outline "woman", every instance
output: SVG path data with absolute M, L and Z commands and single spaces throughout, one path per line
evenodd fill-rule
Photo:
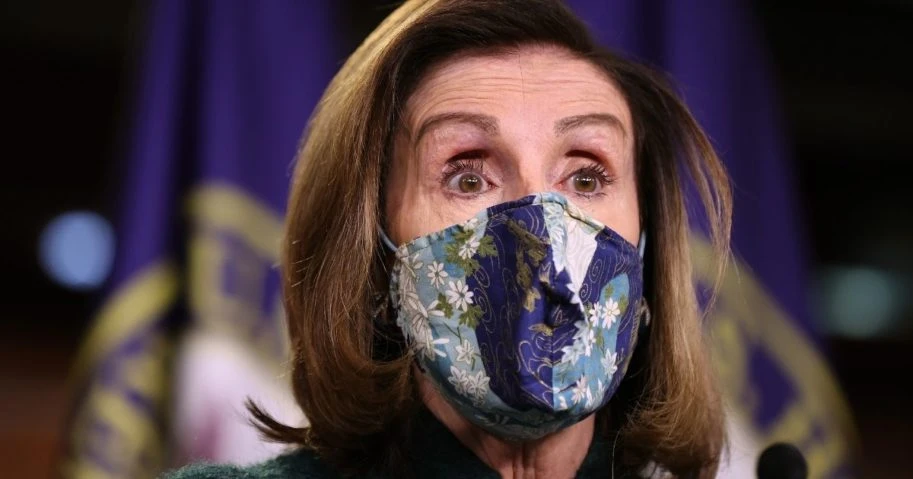
M 406 2 L 381 25 L 351 57 L 328 88 L 310 124 L 298 160 L 289 204 L 283 263 L 285 304 L 292 347 L 292 392 L 310 423 L 306 429 L 280 424 L 253 404 L 251 410 L 265 436 L 295 446 L 291 453 L 250 468 L 197 465 L 177 471 L 170 477 L 334 477 L 339 476 L 498 477 L 635 477 L 663 472 L 679 477 L 713 477 L 724 441 L 722 410 L 706 354 L 691 276 L 684 184 L 690 183 L 698 193 L 719 258 L 726 259 L 731 199 L 723 168 L 702 131 L 673 91 L 647 68 L 598 49 L 578 20 L 556 0 L 420 0 Z

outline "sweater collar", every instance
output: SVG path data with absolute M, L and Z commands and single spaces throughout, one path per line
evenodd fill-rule
M 457 439 L 455 435 L 426 408 L 422 405 L 416 413 L 413 426 L 412 445 L 409 455 L 416 477 L 433 477 L 459 479 L 464 478 L 487 478 L 498 479 L 500 476 Z M 604 478 L 610 475 L 612 464 L 612 442 L 599 436 L 595 435 L 583 462 L 576 476 L 581 478 L 598 477 Z

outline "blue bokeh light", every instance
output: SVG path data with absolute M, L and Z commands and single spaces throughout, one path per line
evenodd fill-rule
M 899 325 L 908 300 L 908 289 L 901 278 L 887 271 L 872 268 L 858 267 L 831 267 L 824 271 L 819 282 L 819 306 L 824 316 L 823 326 L 835 334 L 852 338 L 863 339 L 887 335 Z
M 42 265 L 49 276 L 59 283 L 70 288 L 83 290 L 96 288 L 102 284 L 110 273 L 114 257 L 115 237 L 113 229 L 108 221 L 96 213 L 88 211 L 71 211 L 63 214 L 53 219 L 45 228 L 41 235 L 39 252 Z

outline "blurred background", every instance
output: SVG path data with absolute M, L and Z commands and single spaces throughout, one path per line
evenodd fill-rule
M 7 319 L 0 322 L 0 468 L 6 477 L 55 477 L 65 459 L 92 453 L 77 447 L 93 389 L 117 379 L 107 370 L 111 356 L 101 349 L 129 335 L 126 326 L 118 328 L 118 313 L 148 311 L 163 318 L 158 335 L 164 339 L 182 336 L 182 316 L 241 315 L 179 292 L 207 281 L 184 264 L 197 250 L 225 238 L 210 230 L 232 227 L 231 212 L 243 211 L 259 219 L 255 230 L 266 237 L 249 239 L 250 252 L 234 264 L 241 272 L 265 264 L 268 270 L 273 247 L 268 235 L 277 231 L 285 194 L 280 188 L 265 196 L 270 187 L 258 172 L 284 188 L 295 141 L 320 91 L 343 60 L 391 9 L 366 0 L 329 1 L 330 10 L 299 2 L 284 16 L 278 1 L 256 17 L 249 29 L 232 30 L 218 24 L 240 11 L 218 13 L 218 2 L 165 2 L 152 4 L 122 0 L 67 2 L 57 0 L 5 1 L 1 23 L 6 149 L 1 199 L 7 206 L 4 214 L 3 265 L 10 285 L 3 296 Z M 754 188 L 736 180 L 736 191 L 771 217 L 786 219 L 793 236 L 744 225 L 736 234 L 774 238 L 764 244 L 787 245 L 789 252 L 752 265 L 762 254 L 746 253 L 746 271 L 757 269 L 759 287 L 773 299 L 758 310 L 802 322 L 795 333 L 826 361 L 840 397 L 852 416 L 852 440 L 860 452 L 854 473 L 818 477 L 906 477 L 910 431 L 913 431 L 913 393 L 908 389 L 913 345 L 913 221 L 909 188 L 913 150 L 913 71 L 909 68 L 909 48 L 913 45 L 913 1 L 876 0 L 868 2 L 748 1 L 738 19 L 753 18 L 758 48 L 736 49 L 744 32 L 722 19 L 711 29 L 728 49 L 713 49 L 741 62 L 726 78 L 739 78 L 740 95 L 751 95 L 757 79 L 747 62 L 763 59 L 766 96 L 757 102 L 732 101 L 724 133 L 711 132 L 728 164 L 745 143 L 719 136 L 747 136 L 761 150 L 775 130 L 778 147 L 770 149 L 787 179 L 772 186 L 781 191 L 773 204 L 759 198 L 771 185 Z M 136 454 L 141 465 L 131 471 L 152 469 L 164 456 L 217 457 L 228 450 L 182 443 L 183 452 L 169 453 L 169 423 L 200 406 L 176 400 L 182 384 L 209 375 L 208 369 L 183 368 L 169 355 L 181 348 L 152 342 L 138 348 L 167 359 L 163 363 L 141 362 L 128 370 L 144 378 L 136 388 L 157 399 L 137 398 L 131 403 L 147 411 L 149 420 L 129 430 L 156 438 L 166 449 Z M 223 158 L 194 138 L 254 134 L 259 139 L 242 145 L 273 145 L 270 124 L 224 122 L 253 108 L 265 123 L 273 116 L 289 122 L 278 129 L 284 142 L 271 167 L 260 157 L 248 167 L 225 172 L 217 163 L 189 164 L 191 157 Z M 692 81 L 684 91 L 697 116 L 713 113 L 718 106 L 694 105 L 706 96 L 667 39 L 635 52 Z M 161 278 L 152 289 L 169 307 L 162 312 L 142 299 L 111 306 L 112 299 L 152 264 Z M 226 94 L 246 98 L 246 86 L 294 88 L 297 80 L 308 82 L 285 104 L 265 101 L 262 110 L 255 91 L 248 97 L 231 107 L 220 108 Z M 255 283 L 263 307 L 254 314 L 270 318 L 248 328 L 280 328 L 274 281 L 265 273 Z M 278 361 L 282 338 L 277 333 L 249 335 L 258 343 L 245 367 Z M 243 75 L 231 80 L 205 55 L 219 51 L 231 58 L 248 54 L 252 60 L 240 59 Z M 758 428 L 757 440 L 799 433 L 798 418 Z M 808 360 L 802 350 L 794 358 L 780 352 L 778 363 L 809 371 Z M 782 385 L 762 373 L 755 394 L 765 395 Z M 206 190 L 192 189 L 197 177 L 217 176 L 219 184 Z M 232 178 L 250 179 L 254 186 L 240 195 L 231 184 Z M 788 262 L 779 279 L 766 272 L 772 263 Z M 272 41 L 300 48 L 280 54 L 268 47 Z M 257 75 L 286 75 L 277 83 L 257 81 Z M 284 28 L 270 28 L 268 19 L 286 17 Z M 704 74 L 714 78 L 713 61 L 701 63 Z M 763 178 L 763 157 L 749 167 Z M 167 168 L 157 169 L 148 165 L 169 156 Z M 176 382 L 167 380 L 176 369 L 185 374 Z M 754 130 L 758 114 L 771 120 Z M 807 381 L 799 372 L 783 381 Z M 190 127 L 212 118 L 213 127 Z M 730 400 L 755 404 L 737 393 Z M 708 92 L 723 98 L 734 89 Z M 102 333 L 90 331 L 106 317 Z M 159 265 L 153 253 L 168 250 Z M 806 305 L 791 309 L 796 297 Z M 199 108 L 181 108 L 192 100 Z M 245 35 L 269 37 L 248 41 Z

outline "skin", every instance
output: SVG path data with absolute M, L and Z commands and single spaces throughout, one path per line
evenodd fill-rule
M 430 71 L 407 102 L 405 123 L 395 141 L 394 157 L 388 179 L 385 202 L 388 233 L 397 245 L 466 220 L 487 207 L 543 191 L 556 191 L 636 245 L 640 232 L 631 114 L 623 96 L 603 72 L 559 47 L 529 46 L 498 54 L 463 56 L 447 61 Z M 541 439 L 520 444 L 506 442 L 469 423 L 457 413 L 422 375 L 417 373 L 423 402 L 468 448 L 503 477 L 518 478 L 573 477 L 583 460 L 593 437 L 595 416 Z

